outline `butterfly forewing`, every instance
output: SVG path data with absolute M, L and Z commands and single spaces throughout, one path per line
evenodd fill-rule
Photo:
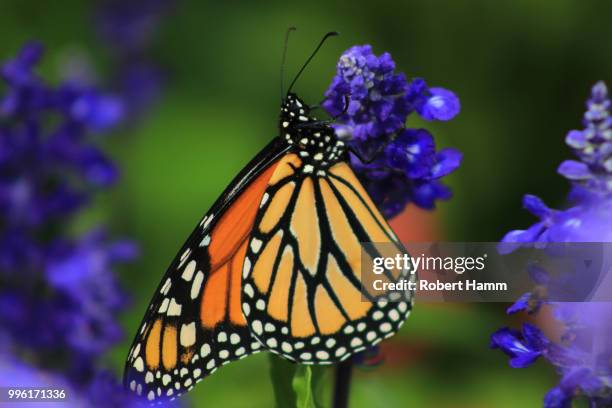
M 125 385 L 138 394 L 150 400 L 171 399 L 191 389 L 195 383 L 230 361 L 242 358 L 257 351 L 260 345 L 250 334 L 240 304 L 241 280 L 242 268 L 251 229 L 264 193 L 282 150 L 276 142 L 262 151 L 230 185 L 222 196 L 194 230 L 169 267 L 152 300 L 128 356 L 124 378 Z

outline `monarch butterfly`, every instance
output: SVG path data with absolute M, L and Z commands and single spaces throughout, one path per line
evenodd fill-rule
M 193 231 L 169 267 L 155 293 L 128 355 L 124 377 L 125 386 L 152 401 L 176 398 L 221 366 L 264 349 L 301 364 L 330 364 L 340 362 L 396 333 L 412 309 L 412 298 L 391 302 L 361 288 L 361 242 L 389 242 L 399 251 L 404 251 L 396 236 L 348 164 L 349 150 L 343 141 L 338 139 L 329 123 L 315 118 L 310 107 L 291 90 L 301 73 L 328 37 L 337 33 L 327 33 L 296 76 L 282 100 L 278 135 L 235 178 Z M 398 275 L 386 274 L 385 280 L 399 280 Z M 370 249 L 369 256 L 379 255 Z

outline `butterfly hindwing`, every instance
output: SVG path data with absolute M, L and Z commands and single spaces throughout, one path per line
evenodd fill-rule
M 249 235 L 263 195 L 277 164 L 277 158 L 282 154 L 276 141 L 261 152 L 229 186 L 226 191 L 194 230 L 169 267 L 152 300 L 130 351 L 126 365 L 124 380 L 127 387 L 150 400 L 171 399 L 191 389 L 194 384 L 213 372 L 220 366 L 258 351 L 260 344 L 251 336 L 240 306 L 241 273 Z
M 393 232 L 347 163 L 342 160 L 325 169 L 308 167 L 297 154 L 290 154 L 281 160 L 266 189 L 265 199 L 256 218 L 245 260 L 243 279 L 242 307 L 252 333 L 268 349 L 294 361 L 306 364 L 327 364 L 341 361 L 395 333 L 404 322 L 412 306 L 409 301 L 390 302 L 385 299 L 379 299 L 361 283 L 361 242 L 389 243 L 398 254 L 404 251 Z M 399 276 L 386 271 L 382 279 L 388 281 L 398 281 Z M 375 249 L 370 249 L 366 256 L 380 256 Z

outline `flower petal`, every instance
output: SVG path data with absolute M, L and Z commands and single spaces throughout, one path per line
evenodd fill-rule
M 552 211 L 540 198 L 534 195 L 526 194 L 523 198 L 523 207 L 534 215 L 540 218 L 546 217 L 550 215 Z
M 584 163 L 572 160 L 565 160 L 558 168 L 558 173 L 570 180 L 585 180 L 593 177 L 587 165 Z
M 452 119 L 460 112 L 460 103 L 458 97 L 452 92 L 443 88 L 429 88 L 430 96 L 423 105 L 417 108 L 417 111 L 422 118 L 429 121 L 434 120 L 447 121 Z
M 528 293 L 523 294 L 517 301 L 506 310 L 506 313 L 510 315 L 522 311 L 526 310 L 528 308 L 530 297 L 531 299 L 532 294 L 528 292 Z
M 435 179 L 448 175 L 459 167 L 463 158 L 463 154 L 459 150 L 452 148 L 446 148 L 439 151 L 436 156 L 437 163 L 433 167 L 431 173 L 431 177 Z

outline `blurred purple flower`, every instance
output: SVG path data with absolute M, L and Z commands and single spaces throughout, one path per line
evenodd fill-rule
M 552 210 L 535 196 L 525 195 L 523 202 L 525 208 L 541 220 L 525 230 L 514 230 L 505 235 L 499 247 L 500 252 L 508 253 L 522 246 L 546 247 L 547 243 L 566 242 L 612 242 L 612 134 L 610 112 L 611 103 L 604 82 L 598 82 L 592 89 L 584 119 L 585 130 L 568 132 L 566 142 L 581 161 L 568 160 L 562 163 L 558 172 L 572 182 L 569 198 L 573 206 L 565 210 Z M 542 344 L 547 344 L 547 353 L 539 353 L 558 370 L 561 376 L 559 384 L 548 392 L 544 398 L 544 407 L 549 408 L 569 408 L 576 397 L 584 396 L 592 407 L 612 406 L 612 307 L 612 303 L 600 302 L 553 302 L 547 300 L 547 293 L 552 295 L 557 285 L 566 284 L 550 277 L 546 271 L 532 266 L 529 271 L 531 278 L 537 285 L 535 290 L 524 295 L 507 310 L 509 314 L 521 311 L 537 314 L 542 304 L 547 303 L 552 307 L 554 316 L 563 326 L 562 345 L 554 344 L 540 333 Z M 516 332 L 509 329 L 502 329 L 491 336 L 492 345 L 512 356 L 511 365 L 518 367 L 522 364 L 512 364 L 515 358 L 522 356 L 527 363 L 537 350 L 530 348 Z M 582 272 L 576 279 L 588 279 Z
M 74 394 L 83 400 L 89 400 L 89 385 L 96 375 L 99 356 L 106 352 L 122 338 L 122 331 L 117 319 L 118 313 L 124 309 L 127 299 L 114 274 L 115 265 L 134 259 L 138 251 L 131 241 L 111 241 L 101 227 L 76 237 L 69 233 L 68 225 L 98 189 L 112 186 L 118 178 L 117 168 L 97 145 L 98 134 L 116 127 L 124 118 L 124 106 L 122 98 L 76 82 L 67 81 L 55 86 L 50 85 L 36 74 L 35 69 L 44 51 L 39 44 L 31 43 L 23 47 L 15 58 L 5 63 L 0 69 L 5 85 L 0 97 L 0 249 L 0 337 L 2 344 L 0 359 L 26 355 L 30 363 L 46 367 L 68 384 Z M 35 369 L 16 366 L 6 372 L 15 374 Z M 39 377 L 35 386 L 47 386 L 49 381 Z M 95 406 L 117 406 L 96 403 Z
M 501 243 L 516 243 L 517 248 L 521 243 L 546 242 L 588 242 L 596 235 L 601 242 L 612 241 L 612 230 L 609 223 L 612 216 L 612 119 L 609 112 L 611 102 L 608 96 L 606 84 L 599 82 L 592 88 L 591 98 L 587 101 L 587 111 L 584 116 L 585 129 L 581 131 L 573 130 L 568 133 L 566 141 L 581 161 L 567 160 L 559 166 L 559 172 L 573 183 L 569 198 L 577 204 L 567 210 L 562 211 L 550 209 L 537 197 L 530 195 L 524 197 L 523 204 L 526 209 L 539 218 L 539 222 L 524 230 L 514 230 L 507 233 Z M 508 250 L 512 250 L 513 246 L 505 246 Z
M 112 185 L 117 178 L 117 169 L 101 150 L 91 143 L 94 137 L 89 130 L 99 131 L 117 125 L 123 116 L 121 103 L 117 97 L 108 95 L 89 87 L 80 87 L 75 84 L 62 84 L 56 87 L 49 86 L 33 72 L 34 62 L 38 61 L 42 52 L 41 46 L 33 43 L 25 46 L 17 56 L 2 67 L 7 90 L 0 97 L 0 114 L 4 119 L 0 124 L 0 210 L 7 225 L 41 225 L 74 212 L 88 201 L 88 184 L 92 187 Z M 51 122 L 48 117 L 55 117 Z
M 424 208 L 434 208 L 436 200 L 450 198 L 452 192 L 439 180 L 460 166 L 462 154 L 454 149 L 443 149 L 437 152 L 433 137 L 427 130 L 406 128 L 405 124 L 409 115 L 414 112 L 426 120 L 449 120 L 458 114 L 460 107 L 459 100 L 452 92 L 442 88 L 429 88 L 423 80 L 418 78 L 409 83 L 404 73 L 395 73 L 395 64 L 388 52 L 376 57 L 370 45 L 352 47 L 341 56 L 337 66 L 337 73 L 326 93 L 322 105 L 330 115 L 336 117 L 335 129 L 338 136 L 346 141 L 352 151 L 351 162 L 370 194 L 388 218 L 400 213 L 409 202 Z
M 151 58 L 148 51 L 152 45 L 162 19 L 168 16 L 175 6 L 176 0 L 137 0 L 128 2 L 120 0 L 97 0 L 97 4 L 94 20 L 97 33 L 102 43 L 106 45 L 113 59 L 115 85 L 126 102 L 131 116 L 140 114 L 148 108 L 158 97 L 165 81 L 165 75 L 159 64 Z

